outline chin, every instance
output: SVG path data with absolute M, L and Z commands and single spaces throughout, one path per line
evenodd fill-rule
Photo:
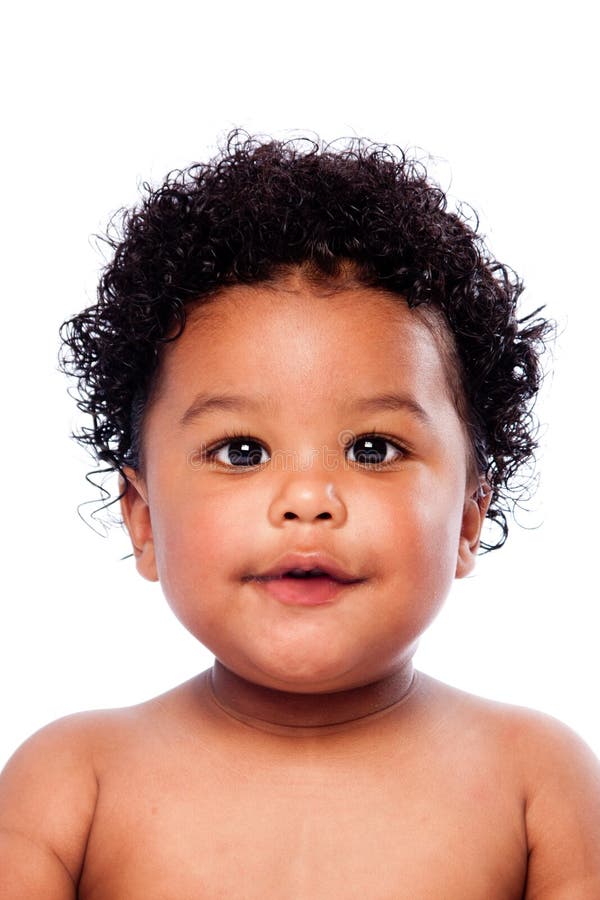
M 289 656 L 285 658 L 256 660 L 252 666 L 252 674 L 243 675 L 249 680 L 277 690 L 299 693 L 322 693 L 350 688 L 369 680 L 367 676 L 361 680 L 357 674 L 353 680 L 349 677 L 347 660 L 327 660 L 306 655 L 302 656 Z

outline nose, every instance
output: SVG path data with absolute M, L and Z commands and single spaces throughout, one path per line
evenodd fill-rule
M 294 520 L 305 523 L 314 523 L 322 520 L 327 521 L 329 527 L 338 527 L 346 521 L 347 513 L 346 506 L 336 492 L 333 482 L 317 478 L 310 479 L 299 477 L 288 479 L 282 486 L 278 494 L 272 502 L 269 512 L 269 517 L 272 524 L 279 527 L 287 520 Z

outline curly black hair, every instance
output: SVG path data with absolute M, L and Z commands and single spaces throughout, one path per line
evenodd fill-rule
M 536 311 L 520 320 L 515 313 L 524 285 L 513 270 L 494 259 L 463 208 L 450 212 L 444 191 L 429 179 L 424 164 L 407 156 L 399 147 L 356 138 L 324 144 L 320 139 L 262 140 L 236 128 L 212 160 L 169 173 L 160 188 L 143 183 L 141 204 L 115 214 L 103 239 L 111 247 L 112 259 L 101 273 L 97 303 L 62 324 L 60 367 L 78 380 L 78 408 L 91 416 L 93 424 L 72 435 L 93 451 L 98 461 L 124 476 L 123 466 L 140 467 L 142 421 L 158 368 L 160 346 L 179 337 L 185 325 L 186 309 L 227 285 L 272 282 L 295 266 L 303 266 L 333 281 L 350 261 L 358 282 L 399 295 L 411 307 L 433 308 L 441 313 L 453 338 L 464 404 L 461 413 L 469 432 L 478 471 L 486 476 L 492 494 L 487 516 L 500 527 L 497 541 L 481 545 L 486 551 L 503 545 L 508 534 L 507 513 L 524 494 L 537 444 L 537 424 L 531 409 L 542 379 L 541 352 L 553 325 Z

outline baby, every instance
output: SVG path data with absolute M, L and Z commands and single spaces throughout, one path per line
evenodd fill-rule
M 16 751 L 0 779 L 0 895 L 3 900 L 472 900 L 594 900 L 600 899 L 600 766 L 591 751 L 570 729 L 545 714 L 477 698 L 414 670 L 412 660 L 420 636 L 439 612 L 454 580 L 473 572 L 485 518 L 492 522 L 491 550 L 504 542 L 515 478 L 536 448 L 530 407 L 540 384 L 540 354 L 550 326 L 538 313 L 518 319 L 516 309 L 522 285 L 511 270 L 494 260 L 463 217 L 447 211 L 445 194 L 397 149 L 358 140 L 343 146 L 254 139 L 234 131 L 217 158 L 171 175 L 123 217 L 122 232 L 110 238 L 115 255 L 101 277 L 98 303 L 64 324 L 63 368 L 79 378 L 80 406 L 93 422 L 77 436 L 120 478 L 120 504 L 140 575 L 159 582 L 177 618 L 215 657 L 214 666 L 167 693 L 132 708 L 81 713 L 47 725 Z

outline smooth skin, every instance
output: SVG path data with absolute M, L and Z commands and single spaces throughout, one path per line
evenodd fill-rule
M 141 471 L 131 471 L 122 507 L 140 574 L 160 583 L 176 616 L 216 657 L 214 667 L 154 700 L 128 709 L 78 714 L 43 728 L 16 752 L 0 780 L 0 896 L 6 900 L 164 900 L 188 898 L 336 900 L 597 900 L 600 895 L 600 765 L 588 747 L 564 725 L 543 714 L 475 698 L 412 669 L 417 640 L 441 608 L 453 581 L 473 571 L 489 494 L 472 466 L 469 442 L 456 406 L 448 349 L 430 320 L 382 291 L 349 285 L 337 291 L 316 290 L 296 274 L 271 286 L 233 286 L 191 313 L 183 336 L 165 347 L 158 385 L 144 425 Z M 247 577 L 264 571 L 285 552 L 326 552 L 361 581 L 322 606 L 286 606 Z M 358 402 L 386 394 L 403 398 L 397 408 L 359 410 Z M 255 403 L 244 406 L 206 404 L 207 397 L 227 394 Z M 374 435 L 381 455 L 376 465 L 363 451 Z M 238 465 L 244 442 L 253 450 L 252 466 Z

